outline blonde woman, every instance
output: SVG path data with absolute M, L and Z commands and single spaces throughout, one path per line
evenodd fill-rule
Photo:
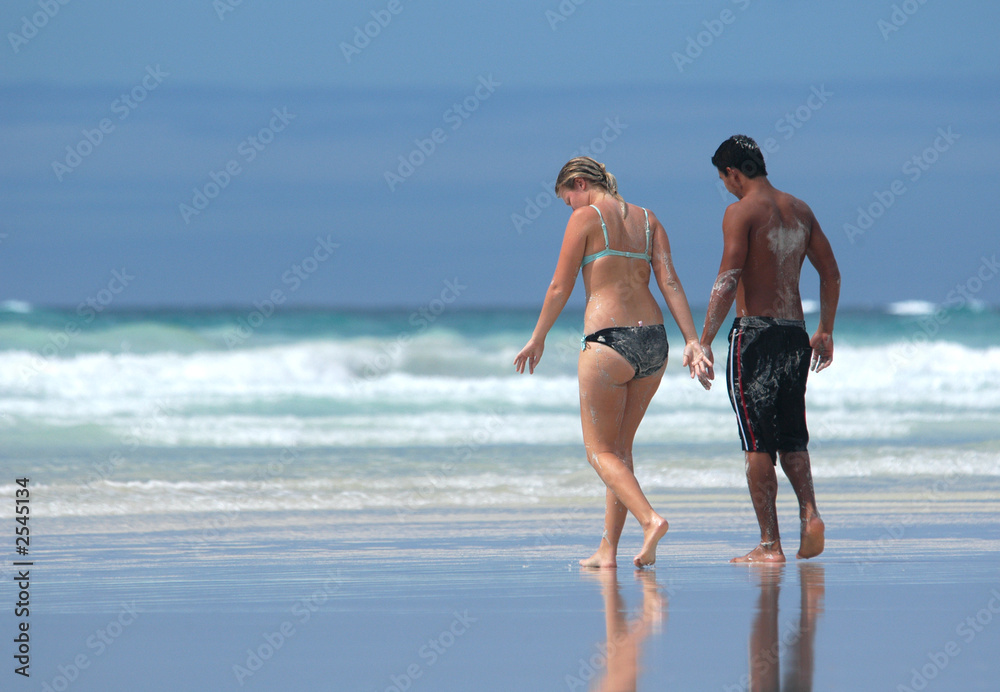
M 526 364 L 531 374 L 542 357 L 545 339 L 572 292 L 578 273 L 582 272 L 586 295 L 584 332 L 578 366 L 582 426 L 587 458 L 607 487 L 605 529 L 597 552 L 579 563 L 586 567 L 616 567 L 617 546 L 629 511 L 637 518 L 644 532 L 643 546 L 632 562 L 637 568 L 654 564 L 658 542 L 668 530 L 668 522 L 651 507 L 633 473 L 632 447 L 635 433 L 660 382 L 667 360 L 668 347 L 662 312 L 648 285 L 652 274 L 684 338 L 683 365 L 690 367 L 691 377 L 706 378 L 708 362 L 697 336 L 686 296 L 673 267 L 667 234 L 653 213 L 625 202 L 618 193 L 616 179 L 602 164 L 586 156 L 570 159 L 560 172 L 555 185 L 556 194 L 573 210 L 566 228 L 558 262 L 531 339 L 513 360 L 516 371 L 523 374 Z

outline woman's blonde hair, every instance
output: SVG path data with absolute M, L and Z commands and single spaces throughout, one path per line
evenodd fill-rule
M 627 216 L 627 206 L 623 198 L 618 192 L 616 177 L 608 171 L 603 164 L 587 156 L 580 156 L 572 159 L 563 166 L 557 178 L 555 185 L 555 191 L 557 195 L 562 188 L 572 186 L 575 179 L 581 178 L 596 186 L 603 188 L 621 204 L 623 209 L 623 214 Z

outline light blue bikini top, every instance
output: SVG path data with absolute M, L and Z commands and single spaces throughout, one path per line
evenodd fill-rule
M 610 249 L 607 228 L 600 209 L 594 205 L 588 205 L 594 208 L 598 212 L 600 219 L 605 241 L 605 249 L 584 257 L 582 262 L 581 267 L 599 258 L 611 255 L 645 260 L 651 263 L 650 240 L 650 230 L 648 216 L 648 212 L 644 207 L 645 220 L 646 248 L 644 253 L 638 253 L 614 250 Z

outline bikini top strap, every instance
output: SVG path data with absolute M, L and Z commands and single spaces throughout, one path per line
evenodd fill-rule
M 590 206 L 598 212 L 600 219 L 605 242 L 605 249 L 610 249 L 609 240 L 607 228 L 604 220 L 603 215 L 600 210 L 596 205 L 591 204 Z
M 650 230 L 648 213 L 647 209 L 643 208 L 645 216 L 645 223 L 646 245 L 645 254 L 649 255 L 651 250 L 650 241 Z

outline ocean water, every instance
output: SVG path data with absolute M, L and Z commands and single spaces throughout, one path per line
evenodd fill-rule
M 0 493 L 12 495 L 14 477 L 31 477 L 34 511 L 51 517 L 144 515 L 250 511 L 375 509 L 400 512 L 430 507 L 523 507 L 553 505 L 603 497 L 603 488 L 583 455 L 575 371 L 583 315 L 569 311 L 557 322 L 535 375 L 516 375 L 511 362 L 534 326 L 537 310 L 456 310 L 432 304 L 420 312 L 271 311 L 262 309 L 218 311 L 56 311 L 8 302 L 0 312 Z M 985 306 L 945 311 L 925 303 L 907 302 L 871 309 L 842 310 L 837 319 L 834 365 L 810 377 L 807 400 L 816 484 L 869 477 L 875 483 L 951 480 L 997 486 L 1000 468 L 1000 311 Z M 722 373 L 707 393 L 680 368 L 678 331 L 667 324 L 674 354 L 636 439 L 637 475 L 648 493 L 665 493 L 678 488 L 735 488 L 744 486 L 742 456 Z M 725 335 L 715 342 L 716 360 L 725 360 Z M 814 329 L 817 315 L 807 314 L 807 328 Z

